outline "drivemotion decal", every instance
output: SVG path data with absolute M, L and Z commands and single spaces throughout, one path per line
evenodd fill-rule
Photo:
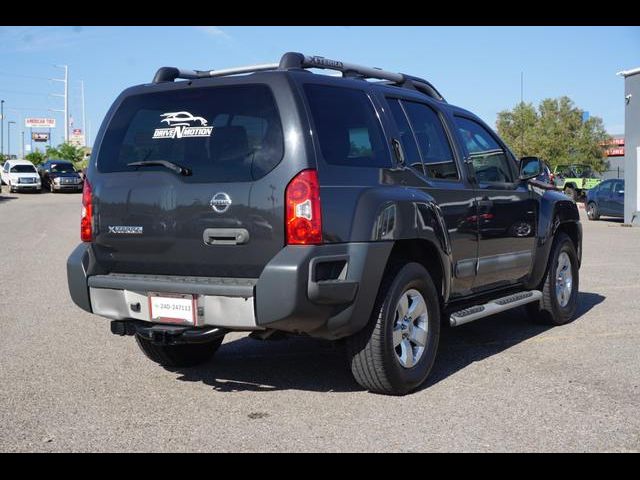
M 170 112 L 159 115 L 162 117 L 161 122 L 166 123 L 168 127 L 155 129 L 152 139 L 157 139 L 170 138 L 168 139 L 181 138 L 208 137 L 212 135 L 213 126 L 208 126 L 208 121 L 202 117 L 194 116 L 190 113 L 186 111 Z

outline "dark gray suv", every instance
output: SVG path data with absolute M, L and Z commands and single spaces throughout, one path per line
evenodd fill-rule
M 258 339 L 280 331 L 332 340 L 344 339 L 355 380 L 370 391 L 404 395 L 422 384 L 433 366 L 442 322 L 455 326 L 524 304 L 535 319 L 562 325 L 572 319 L 576 308 L 582 232 L 576 205 L 560 193 L 538 187 L 531 180 L 542 173 L 542 162 L 533 156 L 518 162 L 494 131 L 472 113 L 447 103 L 429 81 L 408 75 L 289 52 L 278 63 L 215 71 L 194 71 L 163 67 L 152 82 L 127 89 L 115 100 L 100 129 L 84 183 L 81 243 L 68 259 L 68 282 L 73 301 L 85 310 L 110 319 L 113 334 L 133 335 L 147 356 L 165 366 L 195 365 L 211 358 L 227 331 L 250 331 Z M 310 69 L 328 69 L 343 73 L 341 77 L 312 73 Z

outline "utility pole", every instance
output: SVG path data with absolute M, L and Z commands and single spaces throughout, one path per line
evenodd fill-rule
M 520 81 L 521 91 L 520 103 L 521 113 L 521 121 L 522 125 L 521 136 L 521 147 L 522 155 L 524 155 L 524 127 L 525 129 L 523 115 L 524 111 L 523 90 L 523 71 L 521 71 L 521 83 Z
M 21 143 L 22 147 L 21 154 L 22 152 L 21 158 L 24 159 L 25 155 L 25 151 L 24 134 L 24 130 L 22 130 L 21 133 Z
M 86 148 L 87 144 L 87 135 L 86 126 L 85 107 L 84 86 L 84 81 L 82 80 L 80 81 L 81 87 L 81 94 L 82 116 L 82 132 L 84 136 L 84 145 Z
M 50 94 L 54 96 L 64 97 L 64 110 L 61 111 L 64 113 L 64 139 L 65 143 L 68 143 L 69 137 L 69 128 L 68 105 L 68 65 L 55 65 L 56 68 L 60 68 L 64 69 L 65 74 L 64 79 L 60 79 L 52 78 L 49 80 L 63 82 L 64 84 L 64 94 Z M 60 112 L 60 110 L 52 110 L 56 111 Z
M 4 106 L 5 100 L 3 99 L 1 100 L 0 101 L 0 154 L 4 155 L 4 135 L 3 131 L 4 121 Z
M 17 123 L 14 121 L 8 121 L 8 156 L 10 157 L 11 154 L 10 149 L 10 142 L 11 138 L 10 131 L 12 123 L 14 125 Z

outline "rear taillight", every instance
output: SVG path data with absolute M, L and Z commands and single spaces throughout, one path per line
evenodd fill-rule
M 92 194 L 91 185 L 85 177 L 83 188 L 82 199 L 81 226 L 81 240 L 84 242 L 90 242 L 92 239 L 92 218 L 93 214 L 92 207 Z
M 299 245 L 318 244 L 322 243 L 322 228 L 319 184 L 316 170 L 303 170 L 293 178 L 288 185 L 285 192 L 286 214 L 286 239 L 288 245 Z

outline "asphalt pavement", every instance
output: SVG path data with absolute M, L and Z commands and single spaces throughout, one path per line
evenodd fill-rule
M 73 304 L 67 292 L 65 263 L 68 255 L 79 242 L 80 194 L 10 194 L 4 186 L 0 201 L 0 451 L 294 451 L 368 451 L 391 452 L 422 451 L 640 451 L 640 228 L 626 228 L 618 221 L 588 222 L 583 211 L 584 249 L 577 320 L 567 326 L 551 328 L 532 323 L 520 309 L 458 327 L 444 329 L 436 364 L 425 387 L 406 397 L 379 396 L 362 390 L 351 378 L 341 346 L 303 338 L 264 342 L 248 338 L 245 334 L 229 335 L 211 363 L 191 369 L 167 370 L 146 359 L 132 338 L 111 335 L 108 320 L 83 312 Z

